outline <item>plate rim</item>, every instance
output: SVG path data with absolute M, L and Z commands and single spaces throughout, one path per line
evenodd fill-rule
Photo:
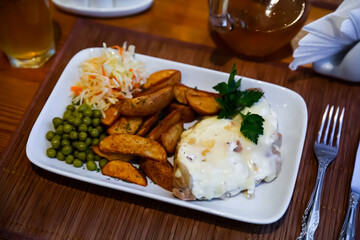
M 71 12 L 71 13 L 94 17 L 118 17 L 132 15 L 143 11 L 147 9 L 153 4 L 153 0 L 142 0 L 141 2 L 131 5 L 122 7 L 106 8 L 93 8 L 89 7 L 75 6 L 68 4 L 65 3 L 60 0 L 52 0 L 53 3 L 59 8 L 65 11 Z
M 93 47 L 84 49 L 76 53 L 70 60 L 62 72 L 58 80 L 37 118 L 32 128 L 26 144 L 26 155 L 31 162 L 37 166 L 51 172 L 74 179 L 104 187 L 127 192 L 133 194 L 164 202 L 178 206 L 192 209 L 196 211 L 200 211 L 211 214 L 239 221 L 257 224 L 269 224 L 277 221 L 284 215 L 289 206 L 294 191 L 304 146 L 307 129 L 308 117 L 308 112 L 305 100 L 303 99 L 301 95 L 294 91 L 285 87 L 271 83 L 258 80 L 238 75 L 236 77 L 242 77 L 249 81 L 260 82 L 263 84 L 279 88 L 283 91 L 285 90 L 293 95 L 302 107 L 301 110 L 303 114 L 302 125 L 303 123 L 303 129 L 302 134 L 299 138 L 299 150 L 296 157 L 293 159 L 298 159 L 296 162 L 296 173 L 292 177 L 291 191 L 287 192 L 285 204 L 283 204 L 281 209 L 274 216 L 261 220 L 247 217 L 243 217 L 233 214 L 220 212 L 215 209 L 203 207 L 195 203 L 199 201 L 191 202 L 185 201 L 174 198 L 168 198 L 164 196 L 140 190 L 126 186 L 111 184 L 104 185 L 104 181 L 89 178 L 89 177 L 78 175 L 74 176 L 74 174 L 44 164 L 33 157 L 33 153 L 29 147 L 33 134 L 36 125 L 45 110 L 47 105 L 50 104 L 50 97 L 53 92 L 61 82 L 60 80 L 67 69 L 73 67 L 70 65 L 75 58 L 84 52 L 89 52 L 95 49 L 101 49 L 101 47 Z M 136 56 L 159 60 L 193 68 L 198 69 L 202 69 L 206 71 L 224 74 L 229 74 L 224 72 L 188 64 L 146 55 L 136 53 Z

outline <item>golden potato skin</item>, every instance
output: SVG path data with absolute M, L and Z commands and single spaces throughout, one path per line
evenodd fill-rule
M 101 151 L 111 153 L 115 153 L 128 154 L 136 156 L 149 158 L 159 162 L 163 162 L 167 161 L 167 155 L 165 150 L 159 143 L 154 140 L 136 135 L 124 134 L 114 134 L 106 137 L 100 141 L 99 147 Z
M 146 116 L 160 112 L 164 108 L 171 103 L 174 97 L 173 90 L 173 86 L 167 86 L 155 92 L 142 96 L 130 99 L 124 99 L 119 101 L 118 107 L 118 111 L 121 115 L 126 116 Z
M 162 120 L 160 122 L 148 135 L 149 138 L 154 140 L 158 140 L 159 139 L 161 134 L 167 130 L 170 126 L 175 124 L 181 121 L 182 111 L 182 109 L 176 109 L 169 114 Z
M 108 127 L 112 125 L 120 116 L 120 115 L 118 111 L 117 103 L 113 105 L 112 105 L 106 110 L 104 111 L 105 115 L 106 116 L 101 118 L 101 123 Z
M 145 176 L 137 169 L 131 164 L 127 162 L 114 160 L 107 163 L 102 169 L 102 173 L 105 175 L 117 178 L 122 180 L 128 182 L 136 184 L 143 186 L 147 186 L 147 180 Z
M 109 135 L 119 133 L 135 134 L 138 130 L 140 127 L 142 123 L 142 117 L 121 117 L 113 123 L 107 130 L 107 132 Z
M 132 157 L 134 156 L 126 154 L 114 153 L 102 152 L 99 147 L 98 145 L 93 145 L 92 148 L 93 152 L 101 157 L 102 157 L 108 160 L 109 161 L 117 160 L 126 161 L 130 161 L 134 158 Z
M 169 161 L 163 162 L 159 162 L 153 161 L 150 159 L 142 158 L 144 159 L 140 159 L 140 166 L 141 168 L 148 177 L 155 183 L 166 190 L 171 191 L 172 191 L 173 187 L 172 181 L 173 175 L 173 167 Z
M 168 154 L 169 155 L 173 155 L 175 152 L 176 146 L 179 139 L 184 129 L 182 121 L 177 123 L 169 127 L 165 132 L 161 134 L 160 138 L 160 142 L 163 146 Z
M 136 134 L 140 136 L 145 136 L 149 131 L 158 121 L 160 113 L 156 113 L 156 114 L 150 116 L 145 120 Z
M 148 90 L 156 88 L 158 89 L 170 85 L 174 85 L 175 83 L 179 83 L 181 80 L 181 72 L 177 70 L 171 69 L 167 69 L 165 70 L 161 70 L 153 73 L 148 77 L 147 81 L 142 87 L 145 91 Z
M 215 96 L 200 96 L 188 94 L 186 96 L 187 101 L 189 105 L 194 111 L 200 115 L 206 115 L 204 116 L 211 115 L 215 115 L 219 112 L 221 108 L 220 106 L 215 99 Z

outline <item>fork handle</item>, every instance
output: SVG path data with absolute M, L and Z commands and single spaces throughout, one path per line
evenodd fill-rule
M 353 240 L 355 237 L 355 227 L 357 206 L 360 199 L 360 195 L 352 191 L 350 194 L 349 201 L 349 205 L 347 211 L 347 212 L 342 228 L 338 239 L 341 240 Z
M 297 240 L 301 240 L 304 239 L 309 240 L 314 239 L 314 234 L 318 226 L 320 218 L 320 205 L 321 193 L 325 172 L 327 166 L 321 166 L 318 170 L 317 177 L 313 191 L 306 209 L 305 209 L 304 213 L 302 217 L 302 229 L 300 234 Z

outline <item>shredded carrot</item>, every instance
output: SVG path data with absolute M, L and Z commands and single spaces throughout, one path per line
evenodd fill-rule
M 102 69 L 102 73 L 104 77 L 105 76 L 106 78 L 106 75 L 107 77 L 106 72 L 103 65 L 101 65 Z
M 122 55 L 123 47 L 121 47 L 117 45 L 110 47 L 113 48 L 118 49 L 120 55 Z
M 89 78 L 92 79 L 96 79 L 96 76 L 94 75 L 89 75 Z
M 78 86 L 72 86 L 71 89 L 72 93 L 73 91 L 75 95 L 78 96 L 82 90 L 82 87 Z
M 133 69 L 131 68 L 130 67 L 129 72 L 133 72 Z

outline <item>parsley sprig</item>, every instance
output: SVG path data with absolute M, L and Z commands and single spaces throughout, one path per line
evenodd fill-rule
M 220 93 L 220 98 L 216 98 L 216 100 L 219 104 L 221 106 L 221 110 L 218 116 L 219 119 L 224 118 L 231 119 L 240 114 L 243 120 L 240 128 L 240 132 L 247 138 L 256 144 L 258 143 L 259 135 L 262 135 L 264 130 L 263 125 L 264 119 L 259 115 L 248 112 L 244 114 L 240 112 L 246 108 L 244 107 L 250 107 L 257 102 L 258 102 L 263 95 L 263 92 L 258 89 L 249 89 L 242 91 L 240 90 L 241 82 L 241 78 L 236 81 L 235 78 L 237 72 L 236 68 L 234 64 L 229 76 L 228 83 L 222 82 L 212 88 Z

